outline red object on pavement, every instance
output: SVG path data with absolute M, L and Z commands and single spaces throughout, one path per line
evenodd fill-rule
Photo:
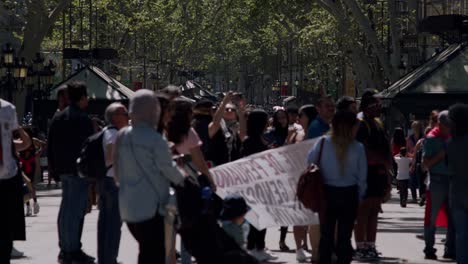
M 438 227 L 447 227 L 448 225 L 447 210 L 447 206 L 445 203 L 439 211 L 436 220 L 435 226 Z M 426 204 L 425 211 L 424 226 L 429 226 L 430 224 L 430 219 L 431 203 L 430 192 L 426 190 Z

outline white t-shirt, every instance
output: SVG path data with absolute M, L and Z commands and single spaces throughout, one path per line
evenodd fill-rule
M 118 132 L 118 130 L 113 128 L 109 128 L 111 129 L 107 129 L 104 131 L 103 140 L 103 145 L 104 155 L 106 155 L 106 150 L 109 145 L 111 145 L 115 144 L 117 138 Z M 108 170 L 106 176 L 110 177 L 114 177 L 114 171 L 113 167 Z M 107 167 L 113 164 L 111 163 L 108 164 L 106 161 L 106 167 Z M 105 160 L 107 160 L 106 157 Z
M 2 148 L 3 164 L 0 164 L 0 179 L 10 179 L 16 176 L 18 168 L 17 163 L 12 154 L 12 149 L 13 131 L 19 129 L 16 110 L 15 106 L 8 102 L 4 100 L 0 99 L 0 128 Z
M 411 158 L 405 157 L 397 157 L 399 156 L 395 157 L 395 162 L 397 163 L 398 167 L 397 180 L 408 180 L 410 177 L 410 170 Z

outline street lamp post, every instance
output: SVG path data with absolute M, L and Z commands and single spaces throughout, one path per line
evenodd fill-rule
M 7 100 L 12 102 L 13 98 L 13 92 L 17 87 L 18 82 L 22 85 L 27 75 L 27 66 L 24 58 L 18 59 L 20 58 L 15 57 L 15 52 L 11 45 L 12 44 L 7 43 L 2 51 L 1 62 L 0 66 L 1 68 L 1 77 L 4 81 L 4 87 L 6 91 L 7 95 Z

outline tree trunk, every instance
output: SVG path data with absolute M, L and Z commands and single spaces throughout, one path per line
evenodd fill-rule
M 365 35 L 367 40 L 369 41 L 372 46 L 372 50 L 378 59 L 383 70 L 385 74 L 389 79 L 393 81 L 397 79 L 398 77 L 393 70 L 389 61 L 386 54 L 385 50 L 379 41 L 376 32 L 372 29 L 370 21 L 365 15 L 362 11 L 356 0 L 342 0 L 350 10 L 357 21 L 359 26 L 361 30 Z
M 392 48 L 393 52 L 392 52 L 390 61 L 393 72 L 395 73 L 396 79 L 392 79 L 393 82 L 400 77 L 398 66 L 400 65 L 401 59 L 401 48 L 400 43 L 401 37 L 401 29 L 397 21 L 396 9 L 395 0 L 389 0 L 388 5 L 390 21 L 390 28 L 392 44 Z
M 43 41 L 50 29 L 54 24 L 62 12 L 73 0 L 61 0 L 53 10 L 48 14 L 47 9 L 44 0 L 35 0 L 33 1 L 27 1 L 27 10 L 26 18 L 27 26 L 24 32 L 23 42 L 21 52 L 21 56 L 25 57 L 28 61 L 34 58 L 35 53 L 39 52 L 41 45 Z

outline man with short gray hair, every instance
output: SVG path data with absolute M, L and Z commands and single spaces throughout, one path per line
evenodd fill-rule
M 114 178 L 113 159 L 114 147 L 118 132 L 122 128 L 128 125 L 129 118 L 127 108 L 120 103 L 113 103 L 105 109 L 105 117 L 106 121 L 109 125 L 105 128 L 103 136 L 103 147 L 107 171 L 106 176 L 99 180 L 98 184 L 99 200 L 98 236 L 98 263 L 103 264 L 113 264 L 117 263 L 121 234 L 121 227 L 122 223 L 119 211 L 118 194 L 119 190 L 115 182 Z

